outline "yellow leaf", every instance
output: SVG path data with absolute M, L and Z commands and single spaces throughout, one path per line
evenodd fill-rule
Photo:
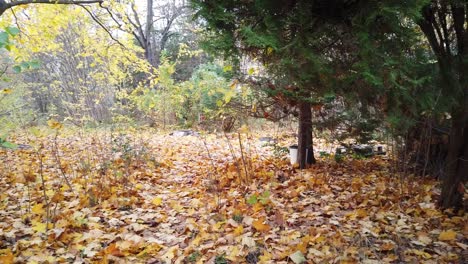
M 231 89 L 235 89 L 238 83 L 238 80 L 236 79 L 231 83 L 230 87 Z
M 447 230 L 449 231 L 445 231 L 441 232 L 439 236 L 439 240 L 444 241 L 448 241 L 453 240 L 455 239 L 457 234 L 456 232 L 452 230 Z
M 239 132 L 244 134 L 248 133 L 249 129 L 247 126 L 248 125 L 242 125 L 238 130 Z
M 267 55 L 269 55 L 273 52 L 273 48 L 269 47 L 268 47 L 266 51 Z
M 156 206 L 160 206 L 162 203 L 162 199 L 161 197 L 157 197 L 152 200 L 152 204 L 154 204 Z
M 432 258 L 432 255 L 426 252 L 419 250 L 414 249 L 410 250 L 410 252 L 418 256 L 420 256 L 424 258 L 424 259 L 428 259 Z
M 227 222 L 225 221 L 219 221 L 221 222 L 217 222 L 214 226 L 213 224 L 213 230 L 215 231 L 219 231 L 222 226 Z
M 270 230 L 270 226 L 268 224 L 264 224 L 264 218 L 259 218 L 259 219 L 252 222 L 253 227 L 258 231 L 262 232 L 266 232 Z
M 195 247 L 199 246 L 202 239 L 202 236 L 198 235 L 195 239 L 192 240 L 191 245 Z
M 32 207 L 32 212 L 36 214 L 42 215 L 45 211 L 43 207 L 43 204 L 37 204 Z
M 232 65 L 227 65 L 223 67 L 223 71 L 225 72 L 232 71 Z
M 255 104 L 253 104 L 251 110 L 252 113 L 256 113 L 257 111 L 257 105 Z
M 307 254 L 307 248 L 310 240 L 310 236 L 308 235 L 307 235 L 302 238 L 301 237 L 301 241 L 297 246 L 297 250 L 298 250 L 305 254 L 306 252 Z
M 49 119 L 47 123 L 50 128 L 59 130 L 60 129 L 64 126 L 59 122 L 53 119 L 50 120 Z
M 36 231 L 36 232 L 45 233 L 46 231 L 46 227 L 47 227 L 46 223 L 43 223 L 39 221 L 33 220 L 32 221 L 32 229 Z
M 237 236 L 241 235 L 242 233 L 243 235 L 243 227 L 244 226 L 240 225 L 234 230 L 234 235 Z
M 12 90 L 7 88 L 6 88 L 2 90 L 2 93 L 7 94 L 11 94 Z
M 229 252 L 230 252 L 228 256 L 226 258 L 232 261 L 237 261 L 238 256 L 240 255 L 239 248 L 236 246 L 232 246 L 231 248 L 230 246 Z
M 269 263 L 272 257 L 272 253 L 271 255 L 270 253 L 265 251 L 262 256 L 259 257 L 259 262 L 260 264 L 265 263 Z

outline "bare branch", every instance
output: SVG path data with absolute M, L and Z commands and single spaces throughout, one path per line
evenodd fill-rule
M 107 27 L 85 6 L 80 4 L 79 6 L 83 8 L 90 16 L 102 29 L 106 31 L 106 32 L 110 37 L 113 40 L 117 43 L 122 47 L 125 49 L 126 49 L 125 45 L 121 43 L 118 39 L 114 38 L 114 37 Z
M 7 2 L 4 0 L 0 0 L 0 16 L 7 10 L 12 8 L 13 7 L 22 5 L 35 4 L 62 4 L 66 5 L 85 4 L 92 4 L 97 3 L 101 4 L 105 1 L 103 0 L 22 0 L 11 2 Z

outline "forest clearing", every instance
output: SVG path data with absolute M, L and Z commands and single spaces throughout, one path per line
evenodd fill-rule
M 207 263 L 211 264 L 258 263 L 468 263 L 468 6 L 465 0 L 143 0 L 0 0 L 0 263 Z

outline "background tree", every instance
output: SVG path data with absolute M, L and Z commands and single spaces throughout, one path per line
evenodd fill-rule
M 144 58 L 154 67 L 158 67 L 160 62 L 161 53 L 166 49 L 166 45 L 171 38 L 177 34 L 190 11 L 183 1 L 176 0 L 166 1 L 147 0 L 144 5 L 142 1 L 138 3 L 134 1 L 120 1 L 107 6 L 102 10 L 97 9 L 93 10 L 95 18 L 101 18 L 109 14 L 115 25 L 109 25 L 132 35 L 137 43 L 144 51 Z
M 75 124 L 82 125 L 91 122 L 109 122 L 115 117 L 114 113 L 119 111 L 120 91 L 134 90 L 132 79 L 135 73 L 148 71 L 148 66 L 144 59 L 140 59 L 138 55 L 142 50 L 132 44 L 132 39 L 121 36 L 120 40 L 125 46 L 118 45 L 108 35 L 82 8 L 49 5 L 36 8 L 32 7 L 17 13 L 18 23 L 22 31 L 18 38 L 18 43 L 12 52 L 15 57 L 21 60 L 34 60 L 40 62 L 41 66 L 34 71 L 25 72 L 22 76 L 22 84 L 29 88 L 29 93 L 25 93 L 23 97 L 29 108 L 35 110 L 37 118 L 53 116 L 60 120 L 68 119 Z

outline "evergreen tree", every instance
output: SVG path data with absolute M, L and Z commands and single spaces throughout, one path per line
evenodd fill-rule
M 246 1 L 234 0 L 224 1 L 214 0 L 210 1 L 192 0 L 198 16 L 202 18 L 211 34 L 205 46 L 213 52 L 223 54 L 235 60 L 244 54 L 260 60 L 266 68 L 271 79 L 270 92 L 274 95 L 280 94 L 290 98 L 292 103 L 296 105 L 299 111 L 298 160 L 301 168 L 305 168 L 308 163 L 314 163 L 312 135 L 312 105 L 320 95 L 332 89 L 333 67 L 336 46 L 345 42 L 347 27 L 351 24 L 351 20 L 346 20 L 354 10 L 355 1 L 292 1 L 266 0 Z M 309 157 L 306 161 L 307 153 L 305 149 L 309 149 Z
M 448 111 L 451 120 L 448 150 L 444 171 L 440 204 L 443 208 L 462 207 L 464 187 L 468 177 L 468 50 L 468 6 L 466 1 L 453 0 L 389 1 L 368 2 L 356 19 L 360 34 L 362 60 L 357 65 L 366 80 L 374 86 L 384 89 L 394 116 L 400 115 L 413 117 L 413 122 L 429 112 L 435 117 Z M 410 122 L 402 127 L 418 127 Z M 398 124 L 402 125 L 401 117 Z

